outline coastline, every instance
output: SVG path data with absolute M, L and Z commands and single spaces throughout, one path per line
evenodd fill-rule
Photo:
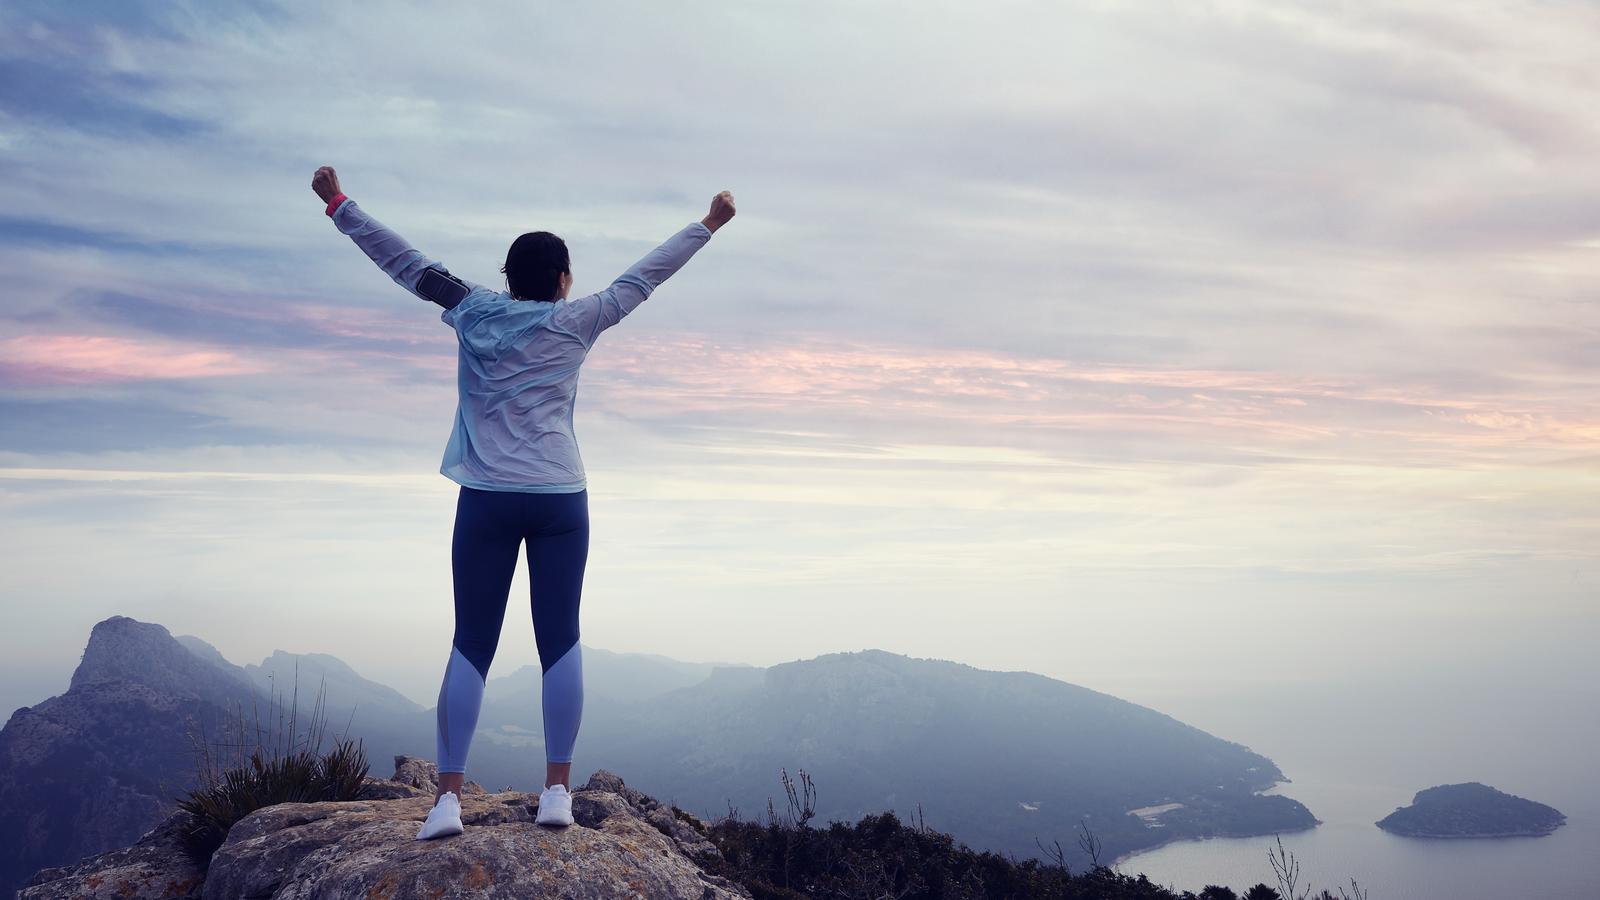
M 1470 834 L 1457 834 L 1397 831 L 1379 826 L 1380 830 L 1392 836 L 1415 838 L 1429 840 L 1447 840 L 1458 839 L 1462 840 L 1516 837 L 1539 837 L 1551 835 L 1566 822 L 1563 821 L 1543 830 L 1526 829 L 1517 831 Z
M 1202 842 L 1217 838 L 1225 838 L 1234 839 L 1241 838 L 1264 837 L 1279 834 L 1291 834 L 1312 830 L 1325 823 L 1319 819 L 1310 824 L 1300 828 L 1286 829 L 1278 829 L 1273 831 L 1250 833 L 1219 832 L 1202 836 L 1174 834 L 1155 844 L 1122 854 L 1114 858 L 1108 865 L 1113 868 L 1140 855 L 1152 852 L 1168 845 L 1185 841 Z
M 1114 857 L 1108 865 L 1113 868 L 1141 854 L 1149 853 L 1171 844 L 1183 841 L 1203 841 L 1215 838 L 1239 838 L 1262 837 L 1275 834 L 1291 834 L 1313 829 L 1325 823 L 1312 813 L 1312 823 L 1302 827 L 1251 833 L 1218 832 L 1207 835 L 1195 835 L 1173 834 L 1165 837 L 1158 843 L 1127 852 Z M 1280 772 L 1278 777 L 1267 780 L 1263 786 L 1252 788 L 1252 793 L 1259 795 L 1272 795 L 1282 784 L 1291 784 L 1292 780 Z

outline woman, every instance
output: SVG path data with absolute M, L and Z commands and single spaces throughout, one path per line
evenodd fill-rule
M 523 234 L 512 243 L 503 268 L 509 290 L 499 292 L 455 276 L 369 216 L 343 194 L 333 167 L 318 168 L 311 183 L 336 227 L 351 238 L 392 279 L 418 297 L 445 307 L 439 317 L 456 331 L 459 347 L 457 413 L 440 472 L 460 485 L 452 544 L 455 628 L 438 700 L 436 745 L 440 780 L 434 807 L 416 836 L 420 840 L 461 833 L 460 790 L 489 667 L 495 653 L 520 546 L 526 541 L 533 619 L 543 675 L 542 699 L 547 771 L 536 823 L 571 825 L 570 768 L 584 701 L 578 615 L 589 537 L 586 478 L 571 422 L 579 369 L 599 335 L 637 307 L 735 214 L 732 194 L 720 191 L 704 219 L 685 226 L 598 293 L 568 300 L 572 279 L 567 248 L 559 236 L 543 231 Z

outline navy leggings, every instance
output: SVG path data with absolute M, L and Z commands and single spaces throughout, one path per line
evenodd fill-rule
M 437 760 L 440 773 L 463 773 L 479 713 L 488 672 L 497 647 L 520 547 L 526 541 L 533 625 L 542 671 L 542 710 L 547 763 L 570 763 L 583 708 L 582 660 L 579 645 L 579 607 L 589 541 L 587 490 L 570 493 L 541 493 L 481 490 L 460 486 L 452 546 L 456 627 L 437 707 Z

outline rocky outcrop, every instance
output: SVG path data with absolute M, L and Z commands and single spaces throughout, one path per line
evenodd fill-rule
M 200 898 L 205 875 L 185 854 L 179 836 L 189 821 L 189 814 L 179 810 L 147 832 L 133 845 L 88 857 L 73 865 L 41 869 L 16 893 L 18 898 L 163 898 Z
M 368 896 L 403 900 L 414 897 L 692 898 L 698 900 L 751 897 L 740 885 L 702 870 L 701 865 L 721 858 L 698 819 L 629 787 L 617 775 L 601 769 L 573 794 L 574 825 L 566 828 L 534 825 L 539 794 L 515 791 L 489 792 L 471 781 L 462 790 L 463 835 L 416 842 L 414 834 L 432 806 L 437 774 L 433 763 L 400 755 L 391 779 L 368 779 L 359 799 L 345 802 L 285 803 L 259 809 L 234 824 L 204 873 L 187 860 L 176 839 L 188 813 L 176 812 L 132 846 L 90 857 L 73 866 L 40 870 L 18 896 L 24 900 L 115 897 L 292 898 Z

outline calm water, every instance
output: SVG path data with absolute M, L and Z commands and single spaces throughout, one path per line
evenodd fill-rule
M 1219 736 L 1243 743 L 1273 759 L 1293 781 L 1275 789 L 1306 804 L 1324 824 L 1310 831 L 1283 835 L 1283 846 L 1299 860 L 1303 884 L 1335 892 L 1355 877 L 1373 900 L 1467 900 L 1497 898 L 1528 900 L 1595 900 L 1600 897 L 1600 785 L 1594 760 L 1600 753 L 1600 708 L 1592 679 L 1553 692 L 1435 678 L 1428 683 L 1280 689 L 1226 698 L 1176 697 L 1140 700 Z M 1468 840 L 1423 840 L 1388 835 L 1372 824 L 1428 786 L 1477 780 L 1504 791 L 1554 806 L 1568 816 L 1566 824 L 1546 837 Z M 1122 860 L 1118 871 L 1145 874 L 1160 884 L 1197 891 L 1207 884 L 1223 884 L 1240 891 L 1258 882 L 1277 885 L 1266 851 L 1276 842 L 1269 837 L 1178 842 Z

